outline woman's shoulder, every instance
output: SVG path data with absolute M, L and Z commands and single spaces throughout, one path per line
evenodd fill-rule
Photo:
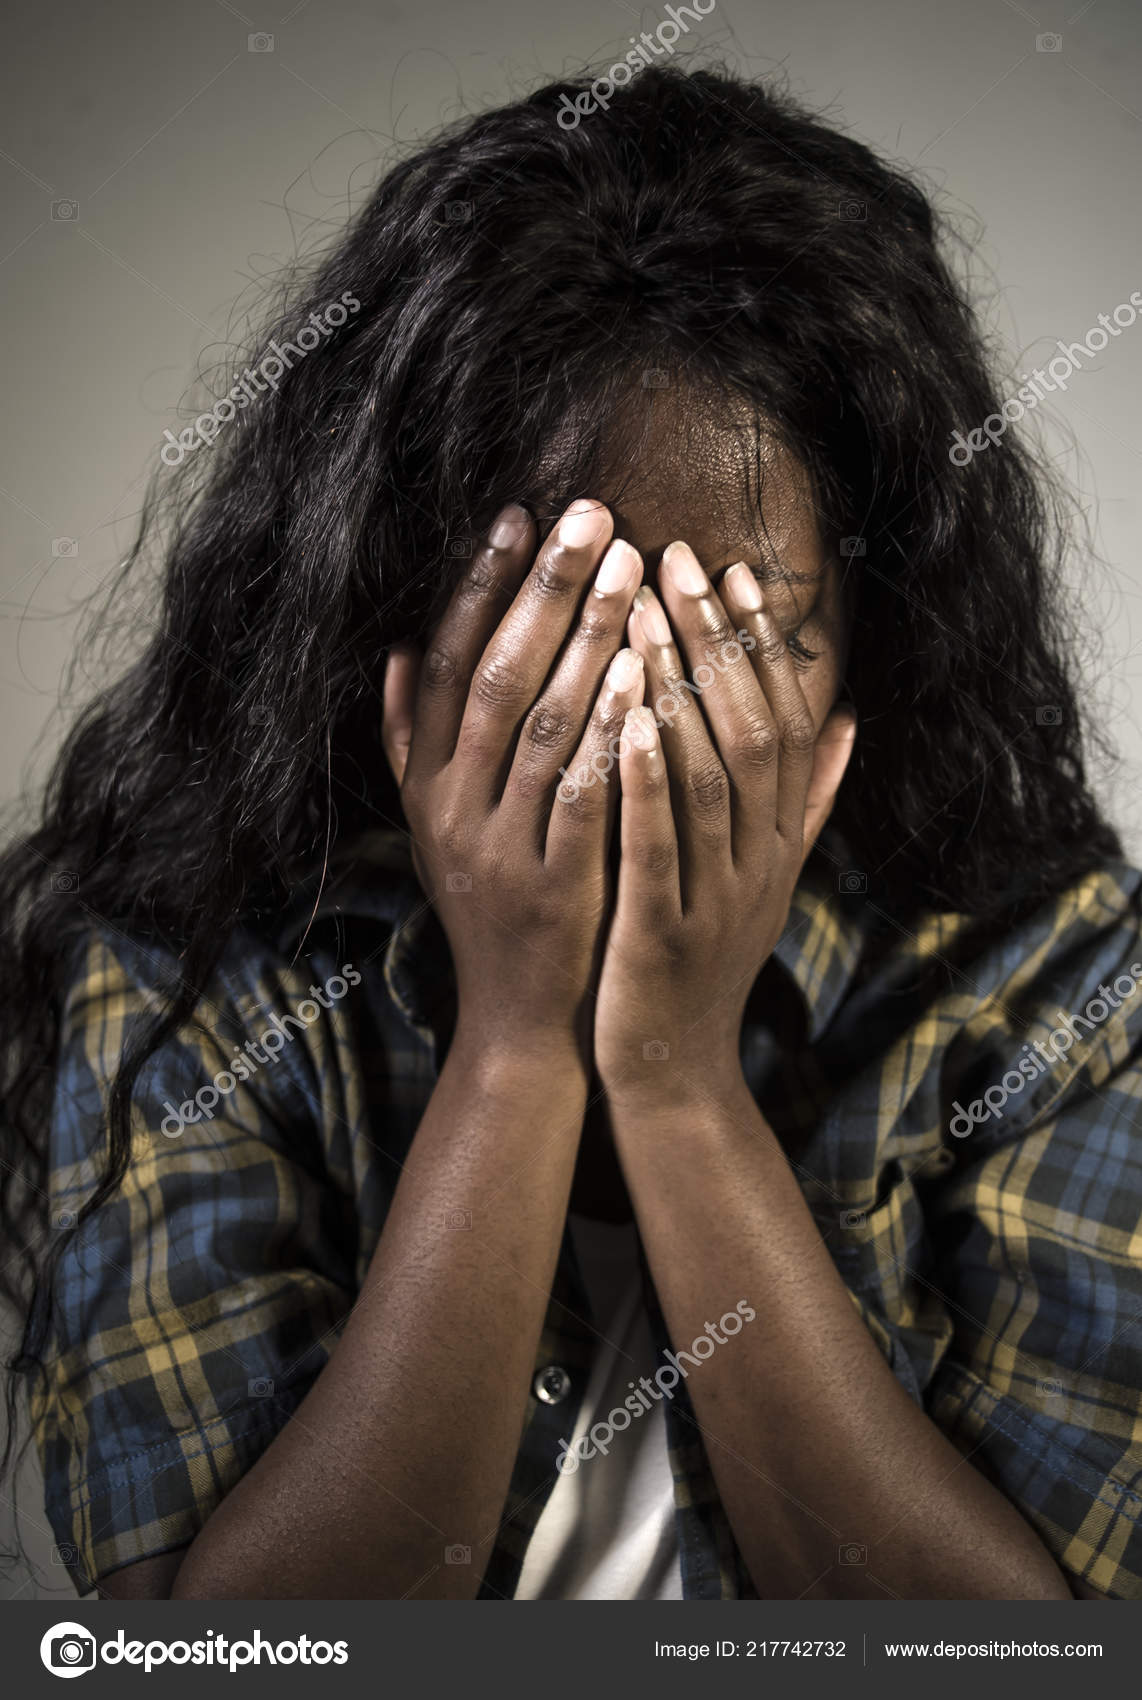
M 869 892 L 866 913 L 859 921 L 859 978 L 866 982 L 884 977 L 894 980 L 926 963 L 942 969 L 964 986 L 975 985 L 981 998 L 1064 996 L 1109 973 L 1120 973 L 1142 955 L 1142 871 L 1126 861 L 1110 860 L 1095 864 L 1057 892 L 1027 897 L 1014 878 L 1009 894 L 973 913 L 926 907 L 902 915 Z

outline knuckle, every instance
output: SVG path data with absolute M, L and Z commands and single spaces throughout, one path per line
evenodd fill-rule
M 514 664 L 504 656 L 494 656 L 481 661 L 473 677 L 471 689 L 473 698 L 480 706 L 495 711 L 518 707 L 523 687 L 519 674 Z
M 661 880 L 673 872 L 675 865 L 675 852 L 673 846 L 667 841 L 659 839 L 647 839 L 636 842 L 631 849 L 631 857 L 638 871 L 649 878 Z
M 765 772 L 771 767 L 779 752 L 779 739 L 775 728 L 767 722 L 760 721 L 750 724 L 734 742 L 733 751 L 735 760 L 749 767 Z
M 511 790 L 520 801 L 531 801 L 550 792 L 550 784 L 546 777 L 534 769 L 525 768 L 517 772 L 514 772 L 511 779 Z
M 720 605 L 711 603 L 703 609 L 702 634 L 706 642 L 724 646 L 734 639 L 736 634 Z
M 604 647 L 615 648 L 617 621 L 602 610 L 593 609 L 589 603 L 581 616 L 575 636 L 576 643 L 584 649 L 594 651 Z
M 475 555 L 459 586 L 459 594 L 464 601 L 479 600 L 500 593 L 503 588 L 501 559 L 488 551 L 481 551 Z
M 437 813 L 433 828 L 432 837 L 438 851 L 446 856 L 459 852 L 466 844 L 466 833 L 464 817 L 460 811 L 451 807 L 440 808 Z
M 669 979 L 687 973 L 691 959 L 691 951 L 684 929 L 680 927 L 667 906 L 657 911 L 652 909 L 647 920 L 653 926 L 658 943 L 657 947 L 661 960 L 664 975 Z
M 671 720 L 686 722 L 695 720 L 699 714 L 690 682 L 680 675 L 675 675 L 665 681 L 655 700 L 656 706 L 665 719 L 668 714 Z
M 570 793 L 557 792 L 556 808 L 564 812 L 562 818 L 573 826 L 581 824 L 593 818 L 599 806 L 599 798 L 596 794 L 603 789 L 595 783 L 578 784 Z
M 668 789 L 669 783 L 666 771 L 662 760 L 640 763 L 635 783 L 641 796 L 652 800 Z
M 762 629 L 757 638 L 758 653 L 767 667 L 774 668 L 784 661 L 787 655 L 786 643 L 780 632 L 767 623 Z
M 729 798 L 729 784 L 727 775 L 720 762 L 714 760 L 701 763 L 688 774 L 685 783 L 685 789 L 690 802 L 696 813 L 706 816 L 720 815 L 727 809 Z
M 534 594 L 545 600 L 561 600 L 577 592 L 578 586 L 567 551 L 557 545 L 543 551 L 536 562 L 531 575 L 531 587 Z
M 689 680 L 679 673 L 674 673 L 663 682 L 663 695 L 669 695 L 675 699 L 675 714 L 687 714 L 692 718 L 698 715 L 697 696 L 697 685 L 692 685 Z
M 430 691 L 445 691 L 454 686 L 458 675 L 458 666 L 455 656 L 444 647 L 433 647 L 428 650 L 424 660 L 422 676 L 426 688 Z
M 781 727 L 780 740 L 782 750 L 791 755 L 804 755 L 814 748 L 816 740 L 816 730 L 810 714 L 801 712 L 789 716 Z
M 604 690 L 595 708 L 593 732 L 602 741 L 613 740 L 622 736 L 629 699 L 612 693 L 609 688 Z
M 562 747 L 571 735 L 573 728 L 571 716 L 566 710 L 553 703 L 541 701 L 532 708 L 524 723 L 523 736 L 527 743 L 536 750 L 548 750 Z

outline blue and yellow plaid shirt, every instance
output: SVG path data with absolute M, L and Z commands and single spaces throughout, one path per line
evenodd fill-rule
M 1117 864 L 1100 869 L 997 941 L 955 915 L 926 915 L 904 932 L 863 887 L 818 851 L 808 865 L 742 1035 L 749 1086 L 782 1142 L 854 1302 L 900 1382 L 970 1460 L 1022 1511 L 1064 1570 L 1110 1596 L 1142 1598 L 1142 1069 L 1140 873 Z M 193 1020 L 148 1063 L 134 1096 L 134 1152 L 121 1190 L 69 1238 L 60 1269 L 54 1347 L 32 1409 L 52 1525 L 81 1593 L 121 1566 L 186 1545 L 286 1422 L 326 1362 L 367 1269 L 410 1144 L 433 1089 L 453 992 L 447 946 L 395 833 L 362 839 L 319 897 L 307 890 L 273 933 L 237 930 Z M 66 1228 L 93 1187 L 105 1138 L 103 1109 L 124 1043 L 176 966 L 156 948 L 94 928 L 78 956 L 63 1025 L 52 1136 L 52 1219 Z M 524 1434 L 481 1597 L 513 1597 L 528 1539 L 555 1481 L 560 1442 L 571 1437 L 598 1340 L 569 1237 L 565 1240 L 538 1350 Z M 683 1383 L 666 1407 L 685 1597 L 752 1597 Z M 179 1107 L 203 1092 L 212 1114 L 179 1129 Z M 669 1344 L 644 1261 L 647 1300 L 661 1352 Z M 361 981 L 332 996 L 348 964 Z M 237 1079 L 236 1056 L 264 1060 Z

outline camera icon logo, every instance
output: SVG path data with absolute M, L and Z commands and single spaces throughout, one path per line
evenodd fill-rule
M 52 538 L 51 549 L 53 558 L 73 558 L 78 556 L 79 552 L 77 539 L 66 537 Z
M 471 1547 L 457 1544 L 444 1548 L 444 1560 L 446 1565 L 469 1565 L 471 1561 Z
M 74 871 L 64 870 L 51 875 L 50 887 L 53 893 L 58 895 L 71 893 L 77 891 L 79 884 L 78 876 Z
M 1036 35 L 1036 52 L 1059 53 L 1062 49 L 1062 38 L 1060 34 L 1052 32 Z
M 275 49 L 275 38 L 273 34 L 262 32 L 256 32 L 248 35 L 247 42 L 248 53 L 272 53 Z
M 77 201 L 70 199 L 59 199 L 51 202 L 50 214 L 52 221 L 74 222 L 78 220 L 79 214 L 79 205 Z
M 470 1209 L 454 1208 L 445 1212 L 444 1219 L 444 1225 L 447 1230 L 460 1231 L 470 1230 L 472 1226 L 472 1213 Z
M 447 552 L 450 558 L 463 559 L 470 558 L 473 552 L 472 540 L 468 538 L 458 537 L 449 539 L 447 547 Z
M 844 872 L 838 878 L 838 890 L 842 895 L 866 894 L 868 887 L 867 875 L 859 870 L 852 869 Z
M 867 1562 L 868 1550 L 866 1545 L 858 1543 L 846 1543 L 838 1549 L 838 1563 L 842 1565 L 857 1566 L 864 1566 Z
M 1041 706 L 1035 710 L 1036 723 L 1043 726 L 1052 726 L 1059 725 L 1062 720 L 1062 713 L 1061 708 L 1054 706 Z
M 446 891 L 453 893 L 465 893 L 472 891 L 472 878 L 470 874 L 459 872 L 453 872 L 446 875 L 445 884 Z
M 643 1059 L 652 1061 L 667 1060 L 669 1056 L 669 1045 L 662 1041 L 647 1041 L 642 1048 Z
M 469 201 L 453 201 L 444 204 L 442 214 L 443 222 L 450 225 L 462 225 L 471 222 L 474 210 L 474 204 Z
M 248 1397 L 269 1397 L 273 1395 L 274 1389 L 274 1382 L 272 1378 L 264 1377 L 248 1379 Z
M 76 1623 L 66 1622 L 55 1625 L 44 1633 L 40 1645 L 40 1656 L 45 1667 L 55 1675 L 67 1678 L 79 1676 L 93 1668 L 96 1662 L 96 1640 L 88 1629 Z
M 663 389 L 669 387 L 670 381 L 669 373 L 665 369 L 650 368 L 645 370 L 642 376 L 642 384 L 643 388 Z
M 866 540 L 862 537 L 845 537 L 840 540 L 840 552 L 843 557 L 864 557 L 866 553 Z
M 852 222 L 864 222 L 867 217 L 867 203 L 862 201 L 847 200 L 839 203 L 838 208 L 838 215 L 841 219 Z

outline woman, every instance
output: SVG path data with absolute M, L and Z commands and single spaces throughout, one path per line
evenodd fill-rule
M 142 657 L 68 740 L 40 827 L 2 865 L 12 953 L 4 983 L 9 1151 L 3 1202 L 29 1316 L 15 1386 L 27 1385 L 51 1520 L 78 1586 L 116 1597 L 1136 1597 L 1142 1592 L 1137 1097 L 1139 884 L 1088 792 L 1067 649 L 1059 501 L 1014 431 L 964 463 L 949 453 L 999 405 L 975 326 L 915 184 L 773 92 L 726 76 L 651 67 L 574 128 L 559 123 L 575 83 L 467 122 L 390 173 L 270 344 L 238 403 L 189 439 L 166 556 L 162 617 Z

